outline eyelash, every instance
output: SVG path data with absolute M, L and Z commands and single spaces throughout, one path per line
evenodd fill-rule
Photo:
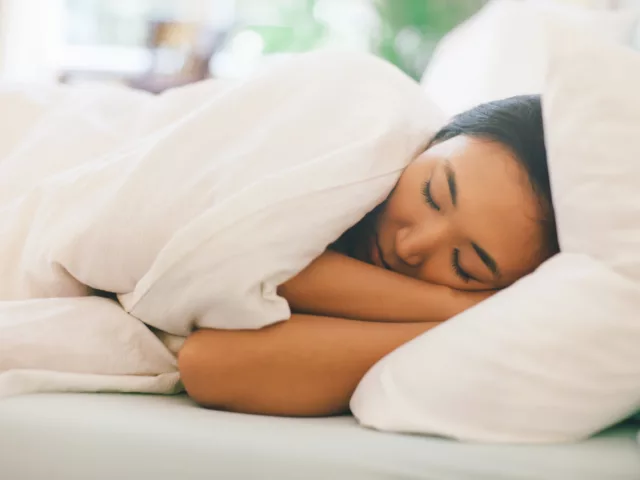
M 460 250 L 454 247 L 452 258 L 452 266 L 455 272 L 455 274 L 465 282 L 469 282 L 472 278 L 468 273 L 461 268 L 459 261 Z
M 468 282 L 474 278 L 461 268 L 459 261 L 460 250 L 456 248 L 453 250 L 452 261 L 452 267 L 455 273 L 459 278 L 465 282 Z M 422 191 L 424 197 L 426 201 L 431 207 L 437 211 L 441 211 L 441 207 L 433 200 L 431 193 L 431 179 L 430 179 L 424 183 Z
M 431 193 L 431 179 L 424 183 L 422 191 L 424 197 L 426 201 L 431 207 L 437 211 L 441 211 L 441 207 L 434 201 L 432 196 Z

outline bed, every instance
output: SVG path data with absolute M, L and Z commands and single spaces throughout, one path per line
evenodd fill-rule
M 517 446 L 465 444 L 439 438 L 383 433 L 359 427 L 352 417 L 301 419 L 253 416 L 201 409 L 184 396 L 127 395 L 123 394 L 39 394 L 7 398 L 0 402 L 0 477 L 5 480 L 168 479 L 192 480 L 201 479 L 255 479 L 282 480 L 319 479 L 540 480 L 638 480 L 640 476 L 640 450 L 636 441 L 639 425 L 629 421 L 579 444 L 544 446 Z

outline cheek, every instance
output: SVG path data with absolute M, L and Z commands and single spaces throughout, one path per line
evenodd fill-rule
M 380 233 L 389 241 L 391 236 L 393 236 L 397 230 L 412 224 L 411 208 L 407 200 L 404 196 L 394 192 L 394 193 L 386 202 L 380 214 L 378 221 L 378 228 Z
M 426 204 L 423 199 L 421 191 L 423 182 L 428 178 L 424 168 L 419 169 L 411 167 L 404 172 L 394 190 L 387 201 L 383 213 L 384 221 L 397 225 L 399 227 L 406 226 L 419 221 L 421 216 L 424 216 Z

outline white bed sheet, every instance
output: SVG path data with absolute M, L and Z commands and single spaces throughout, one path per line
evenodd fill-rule
M 305 419 L 263 417 L 203 410 L 182 396 L 125 395 L 121 394 L 40 394 L 0 399 L 0 478 L 8 480 L 75 480 L 149 479 L 194 480 L 207 479 L 234 480 L 393 479 L 460 480 L 638 480 L 640 476 L 640 451 L 636 443 L 637 424 L 621 425 L 585 442 L 569 445 L 541 446 L 510 446 L 467 444 L 438 438 L 377 432 L 359 427 L 352 417 Z

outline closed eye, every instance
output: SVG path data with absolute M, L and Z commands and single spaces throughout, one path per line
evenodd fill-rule
M 452 267 L 455 273 L 459 278 L 465 282 L 472 280 L 479 281 L 470 274 L 464 270 L 460 264 L 459 255 L 460 257 L 460 251 L 458 248 L 454 248 L 452 256 Z
M 441 209 L 440 205 L 435 202 L 432 195 L 431 190 L 431 179 L 429 179 L 429 180 L 425 182 L 422 189 L 422 193 L 426 201 L 431 207 L 437 211 L 440 211 Z

